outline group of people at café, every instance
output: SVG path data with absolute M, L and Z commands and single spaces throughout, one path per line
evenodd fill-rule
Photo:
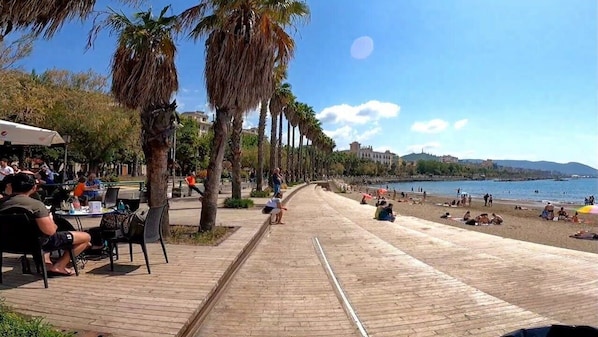
M 0 212 L 13 212 L 17 209 L 24 210 L 32 216 L 39 229 L 42 246 L 44 253 L 44 261 L 49 276 L 69 276 L 74 275 L 74 270 L 68 266 L 70 259 L 70 254 L 68 248 L 72 247 L 74 255 L 78 255 L 91 246 L 91 237 L 88 233 L 74 230 L 72 226 L 64 219 L 55 219 L 44 203 L 40 199 L 38 192 L 38 186 L 40 182 L 35 173 L 25 170 L 21 170 L 17 173 L 0 175 L 2 190 L 0 197 Z M 54 261 L 50 257 L 50 252 L 65 248 L 64 254 Z

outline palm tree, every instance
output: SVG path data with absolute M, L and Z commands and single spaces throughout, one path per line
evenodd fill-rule
M 288 176 L 285 177 L 286 180 L 292 179 L 292 175 L 291 158 L 292 154 L 291 143 L 291 121 L 294 117 L 296 113 L 297 106 L 297 102 L 294 100 L 289 104 L 285 110 L 285 114 L 287 121 L 287 135 L 286 150 L 287 148 L 286 155 L 286 169 Z
M 268 115 L 269 99 L 265 99 L 261 102 L 259 119 L 258 126 L 258 153 L 256 175 L 256 191 L 262 191 L 264 171 L 264 148 L 265 132 L 267 113 Z
M 278 154 L 280 150 L 277 145 L 278 141 L 277 133 L 278 123 L 278 116 L 280 115 L 282 120 L 282 115 L 283 111 L 292 98 L 291 85 L 287 83 L 283 83 L 278 85 L 277 85 L 273 95 L 270 101 L 270 112 L 272 117 L 271 124 L 271 134 L 270 141 L 271 145 L 270 150 L 270 174 L 276 168 L 280 166 L 280 163 Z
M 166 196 L 168 177 L 167 160 L 171 137 L 178 123 L 178 116 L 176 112 L 176 102 L 170 100 L 178 88 L 178 81 L 175 60 L 176 49 L 172 33 L 178 29 L 176 16 L 165 16 L 170 6 L 166 6 L 157 18 L 152 15 L 151 10 L 134 14 L 132 20 L 123 14 L 112 11 L 105 20 L 96 25 L 90 35 L 90 42 L 93 41 L 100 27 L 106 27 L 113 33 L 118 34 L 118 44 L 113 56 L 111 68 L 112 76 L 111 92 L 117 101 L 128 108 L 139 110 L 141 119 L 141 143 L 147 164 L 149 206 L 160 206 L 167 202 Z M 163 226 L 164 234 L 168 234 L 168 226 Z M 164 223 L 168 224 L 167 216 Z
M 200 222 L 200 231 L 212 230 L 216 220 L 218 190 L 226 143 L 229 135 L 229 126 L 233 116 L 256 108 L 264 98 L 268 98 L 274 85 L 273 70 L 276 64 L 287 64 L 291 58 L 294 48 L 294 40 L 285 32 L 284 27 L 292 24 L 295 20 L 308 15 L 308 7 L 304 2 L 292 0 L 200 0 L 199 4 L 184 11 L 180 16 L 185 27 L 192 27 L 191 36 L 196 39 L 201 36 L 206 36 L 206 64 L 205 71 L 206 85 L 209 103 L 216 111 L 216 119 L 213 126 L 214 134 Z
M 232 193 L 232 198 L 237 199 L 242 199 L 241 163 L 241 155 L 242 129 L 244 117 L 244 113 L 238 113 L 234 115 L 232 123 L 231 145 L 232 159 L 232 179 L 231 183 Z
M 269 96 L 261 102 L 258 126 L 258 157 L 256 179 L 256 191 L 262 191 L 264 171 L 264 163 L 265 159 L 264 152 L 264 146 L 266 121 L 269 110 L 271 97 L 274 92 L 275 88 L 274 86 Z M 278 65 L 273 69 L 274 83 L 280 83 L 287 77 L 286 66 Z
M 93 10 L 97 0 L 58 1 L 54 0 L 2 0 L 0 7 L 0 40 L 8 34 L 14 31 L 24 31 L 28 30 L 35 36 L 43 35 L 44 38 L 49 39 L 60 29 L 65 22 L 75 18 L 86 19 Z M 141 0 L 119 0 L 123 3 L 136 3 L 141 2 Z

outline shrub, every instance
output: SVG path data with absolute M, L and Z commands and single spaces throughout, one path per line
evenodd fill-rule
M 115 175 L 108 175 L 103 177 L 102 176 L 102 181 L 105 182 L 119 182 L 119 177 Z
M 224 202 L 224 207 L 227 208 L 246 208 L 253 207 L 254 205 L 253 200 L 249 199 L 242 199 L 226 198 Z
M 264 198 L 269 197 L 271 192 L 270 191 L 269 189 L 265 189 L 267 190 L 260 191 L 252 190 L 250 194 L 250 197 L 257 198 Z
M 0 336 L 13 337 L 28 337 L 32 336 L 45 337 L 70 337 L 74 334 L 61 332 L 55 329 L 50 325 L 38 317 L 30 318 L 10 311 L 7 307 L 0 303 Z

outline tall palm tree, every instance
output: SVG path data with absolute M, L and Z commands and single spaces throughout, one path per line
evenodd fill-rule
M 191 36 L 195 38 L 206 35 L 206 64 L 205 71 L 206 85 L 209 103 L 216 111 L 216 119 L 213 126 L 214 134 L 200 222 L 200 231 L 211 230 L 216 223 L 218 190 L 226 143 L 229 135 L 229 126 L 233 116 L 256 108 L 264 98 L 268 97 L 274 85 L 273 69 L 277 63 L 286 64 L 291 59 L 294 48 L 294 41 L 283 28 L 309 13 L 307 5 L 303 2 L 292 0 L 200 0 L 199 4 L 184 11 L 180 16 L 185 27 L 192 27 Z
M 287 177 L 284 177 L 288 180 L 292 179 L 291 156 L 292 156 L 291 141 L 291 121 L 296 113 L 297 105 L 296 100 L 293 100 L 287 107 L 285 110 L 285 114 L 287 122 L 287 135 L 286 150 L 287 148 L 286 155 L 286 165 Z
M 258 150 L 256 174 L 256 191 L 262 191 L 263 184 L 264 168 L 264 146 L 265 134 L 266 120 L 268 113 L 269 99 L 263 99 L 260 106 L 260 110 L 258 126 L 258 143 L 257 141 Z
M 283 110 L 292 98 L 291 85 L 288 83 L 282 83 L 276 86 L 275 90 L 270 102 L 270 112 L 272 117 L 271 122 L 271 134 L 270 141 L 271 145 L 270 152 L 270 173 L 276 168 L 280 166 L 278 153 L 280 150 L 278 147 L 278 139 L 277 135 L 278 123 L 278 116 L 280 115 L 282 120 Z
M 178 28 L 176 16 L 164 16 L 170 7 L 163 8 L 158 17 L 154 17 L 150 10 L 133 14 L 132 19 L 123 14 L 111 11 L 109 15 L 95 27 L 90 36 L 90 41 L 94 40 L 94 33 L 101 27 L 105 27 L 113 33 L 118 34 L 118 43 L 112 59 L 111 71 L 112 75 L 111 92 L 118 102 L 129 108 L 139 110 L 141 121 L 141 143 L 147 164 L 149 206 L 160 206 L 167 202 L 166 192 L 168 179 L 167 160 L 171 138 L 178 124 L 178 116 L 176 112 L 176 102 L 170 100 L 179 87 L 175 63 L 176 48 L 172 35 Z M 163 226 L 164 234 L 168 234 L 168 226 Z M 168 225 L 167 218 L 164 223 Z
M 244 113 L 238 113 L 234 115 L 232 123 L 231 145 L 232 159 L 232 170 L 231 175 L 232 179 L 231 183 L 232 193 L 232 198 L 238 199 L 242 199 L 241 162 L 241 153 L 242 131 L 244 117 Z
M 266 126 L 266 121 L 270 106 L 270 100 L 273 93 L 274 93 L 275 87 L 273 87 L 271 92 L 267 98 L 263 99 L 260 105 L 260 112 L 258 126 L 258 157 L 256 179 L 256 191 L 262 191 L 264 171 L 264 163 L 265 159 L 264 152 L 265 130 Z M 286 67 L 279 64 L 273 69 L 274 82 L 275 84 L 280 83 L 287 77 Z

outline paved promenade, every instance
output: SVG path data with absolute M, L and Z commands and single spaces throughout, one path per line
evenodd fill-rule
M 341 286 L 370 336 L 496 336 L 518 328 L 556 323 L 598 325 L 598 255 L 507 239 L 400 215 L 395 223 L 372 220 L 374 209 L 312 185 L 299 190 L 289 201 L 284 225 L 270 226 L 268 232 L 238 271 L 196 334 L 202 336 L 358 336 L 358 330 L 346 313 L 316 250 L 313 239 L 317 237 Z M 6 258 L 3 269 L 5 284 L 0 286 L 0 295 L 20 312 L 48 317 L 49 321 L 61 327 L 102 332 L 118 336 L 177 336 L 213 291 L 221 277 L 260 228 L 266 218 L 257 207 L 250 210 L 218 209 L 218 224 L 241 227 L 218 247 L 167 246 L 171 263 L 165 264 L 159 245 L 152 244 L 149 250 L 152 274 L 147 274 L 139 247 L 135 247 L 134 262 L 129 262 L 125 248 L 113 274 L 106 260 L 89 262 L 79 277 L 50 279 L 50 289 L 44 289 L 40 277 L 21 274 L 15 257 Z M 196 226 L 200 215 L 197 201 L 185 199 L 172 203 L 171 222 Z

